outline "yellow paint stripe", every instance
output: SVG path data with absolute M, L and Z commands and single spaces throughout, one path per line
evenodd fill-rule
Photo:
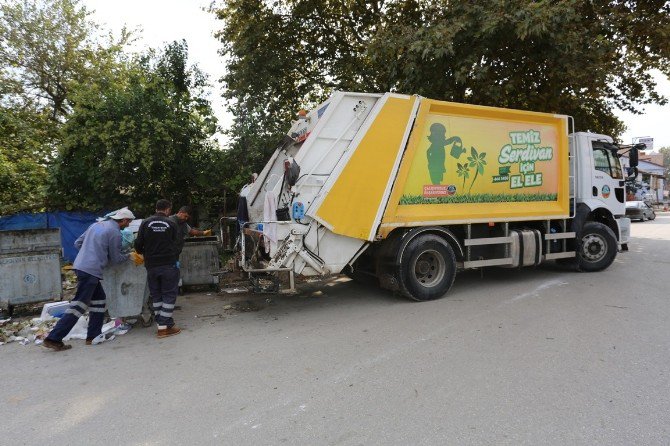
M 331 226 L 334 233 L 360 239 L 369 240 L 379 208 L 385 205 L 384 194 L 396 160 L 408 124 L 417 97 L 400 97 L 395 95 L 388 97 L 358 146 L 316 213 L 317 217 Z

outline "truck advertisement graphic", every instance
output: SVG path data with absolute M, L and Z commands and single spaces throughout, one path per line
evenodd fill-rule
M 569 174 L 567 116 L 453 103 L 424 99 L 418 112 L 402 161 L 382 226 L 390 228 L 416 221 L 430 222 L 447 221 L 484 221 L 545 215 L 556 218 L 569 215 Z
M 399 204 L 478 203 L 544 201 L 556 201 L 558 192 L 558 164 L 554 160 L 558 137 L 554 126 L 503 121 L 493 122 L 471 117 L 457 117 L 433 115 L 424 124 L 404 189 Z

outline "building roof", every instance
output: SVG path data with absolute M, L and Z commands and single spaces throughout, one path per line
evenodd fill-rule
M 647 173 L 660 176 L 664 176 L 666 170 L 664 166 L 648 161 L 640 159 L 638 165 L 638 170 L 641 172 Z M 626 156 L 622 156 L 621 159 L 623 166 L 629 166 L 629 158 Z

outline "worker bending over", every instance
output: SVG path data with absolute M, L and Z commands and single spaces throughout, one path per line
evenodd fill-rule
M 124 208 L 111 215 L 109 220 L 100 221 L 93 224 L 75 241 L 74 245 L 79 251 L 73 264 L 73 268 L 77 277 L 77 290 L 69 308 L 44 341 L 44 347 L 58 351 L 70 349 L 72 345 L 66 345 L 61 341 L 71 330 L 82 315 L 88 310 L 90 314 L 86 341 L 86 345 L 91 345 L 94 338 L 101 334 L 104 319 L 106 296 L 101 283 L 103 276 L 103 269 L 108 265 L 118 264 L 128 260 L 129 255 L 121 253 L 122 243 L 121 230 L 127 227 L 135 217 L 130 210 Z

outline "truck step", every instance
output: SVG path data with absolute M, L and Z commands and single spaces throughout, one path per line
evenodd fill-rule
M 484 238 L 464 239 L 464 245 L 467 246 L 490 245 L 491 244 L 507 244 L 512 242 L 512 237 L 487 237 L 489 238 Z
M 577 255 L 576 254 L 573 250 L 568 252 L 550 253 L 545 254 L 544 257 L 545 260 L 552 260 L 564 258 L 573 258 Z
M 545 234 L 545 240 L 567 239 L 572 239 L 576 237 L 576 233 L 574 232 L 565 232 L 563 233 L 553 233 Z
M 467 261 L 463 262 L 463 268 L 475 268 L 479 267 L 492 266 L 509 265 L 513 264 L 513 258 L 499 258 L 497 259 L 487 259 L 483 260 Z

